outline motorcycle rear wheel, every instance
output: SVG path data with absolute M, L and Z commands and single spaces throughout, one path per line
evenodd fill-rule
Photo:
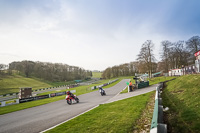
M 77 98 L 76 97 L 76 102 L 79 103 L 79 99 Z

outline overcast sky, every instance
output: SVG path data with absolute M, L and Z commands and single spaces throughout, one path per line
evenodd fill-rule
M 181 40 L 186 41 L 193 36 L 200 35 L 200 0 L 0 0 L 0 63 L 7 64 L 16 61 L 26 60 L 57 63 L 61 63 L 81 67 L 88 70 L 102 70 L 113 66 L 131 62 L 136 60 L 142 44 L 147 40 L 152 40 L 154 44 L 154 53 L 158 61 L 159 60 L 160 42 L 166 40 L 174 42 Z

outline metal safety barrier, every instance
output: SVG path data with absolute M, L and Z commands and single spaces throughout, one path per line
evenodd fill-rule
M 91 87 L 91 90 L 97 89 L 97 88 L 106 86 L 112 83 L 117 81 L 118 80 L 120 79 L 116 79 L 111 81 L 110 81 L 107 83 L 97 86 L 95 86 Z
M 155 103 L 154 108 L 153 116 L 152 120 L 151 125 L 150 133 L 167 133 L 167 125 L 165 124 L 163 124 L 163 113 L 162 98 L 160 97 L 161 89 L 162 89 L 164 84 L 162 83 L 160 83 L 158 87 L 156 87 Z

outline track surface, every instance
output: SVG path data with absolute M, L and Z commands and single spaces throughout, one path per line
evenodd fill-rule
M 99 92 L 100 91 L 96 91 L 78 96 L 80 103 L 71 105 L 67 105 L 66 101 L 62 100 L 47 104 L 27 109 L 7 114 L 3 115 L 0 115 L 0 132 L 3 133 L 37 133 L 69 119 L 87 110 L 100 104 L 104 103 L 115 96 L 116 95 L 123 89 L 127 86 L 126 83 L 130 80 L 128 79 L 124 79 L 114 86 L 105 90 L 107 95 L 105 96 L 101 96 Z

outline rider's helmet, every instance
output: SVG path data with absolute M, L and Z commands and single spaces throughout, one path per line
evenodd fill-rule
M 71 94 L 70 93 L 70 91 L 67 91 L 67 95 Z

